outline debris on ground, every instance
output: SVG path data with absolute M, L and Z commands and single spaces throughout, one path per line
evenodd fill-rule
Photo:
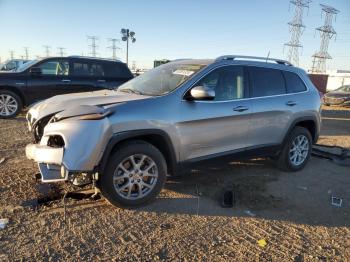
M 305 190 L 305 192 L 308 188 L 305 186 L 299 186 L 296 188 L 303 190 Z
M 257 215 L 254 213 L 249 210 L 245 210 L 244 213 L 250 216 L 254 217 Z
M 350 149 L 338 146 L 318 145 L 314 145 L 312 149 L 312 155 L 316 157 L 328 159 L 335 163 L 339 165 L 348 166 L 350 166 Z
M 257 241 L 257 242 L 260 247 L 264 247 L 268 244 L 267 243 L 265 239 L 261 239 Z
M 342 205 L 343 200 L 340 198 L 333 196 L 331 198 L 331 205 L 337 207 L 341 207 Z
M 6 217 L 5 219 L 0 219 L 0 229 L 4 229 L 5 228 L 9 221 Z
M 5 160 L 4 156 L 3 158 L 0 159 L 0 164 L 2 164 Z

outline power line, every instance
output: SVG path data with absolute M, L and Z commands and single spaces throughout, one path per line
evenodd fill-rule
M 303 23 L 303 18 L 304 8 L 309 8 L 309 3 L 310 5 L 311 0 L 290 0 L 290 3 L 295 6 L 294 9 L 294 16 L 292 20 L 288 23 L 290 32 L 291 33 L 291 37 L 289 42 L 285 43 L 286 44 L 284 45 L 289 47 L 287 58 L 290 62 L 298 66 L 299 64 L 299 48 L 302 48 L 300 41 L 301 36 L 305 28 L 305 26 Z
M 320 32 L 320 34 L 321 42 L 319 51 L 315 53 L 312 57 L 313 57 L 313 63 L 311 71 L 313 72 L 320 73 L 324 73 L 326 70 L 326 60 L 328 59 L 332 59 L 328 52 L 329 41 L 332 37 L 336 35 L 336 31 L 334 29 L 332 25 L 334 15 L 335 15 L 340 12 L 340 11 L 330 6 L 322 5 L 323 4 L 319 5 L 322 7 L 321 16 L 325 15 L 324 21 L 324 25 L 320 27 L 316 28 L 316 30 Z
M 116 45 L 118 41 L 119 42 L 121 41 L 118 39 L 112 38 L 107 40 L 111 42 L 111 46 L 107 47 L 107 48 L 112 50 L 112 59 L 117 59 L 116 52 L 117 49 L 121 49 Z
M 92 57 L 97 57 L 97 51 L 96 51 L 98 47 L 96 44 L 96 43 L 98 39 L 98 37 L 96 36 L 87 36 L 88 41 L 91 41 L 91 44 L 87 46 L 89 46 L 91 50 L 90 53 Z
M 45 45 L 44 45 L 43 46 L 45 50 L 45 57 L 50 57 L 50 52 L 51 46 Z

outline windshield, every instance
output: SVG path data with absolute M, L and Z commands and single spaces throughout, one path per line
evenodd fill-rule
M 336 89 L 336 91 L 341 92 L 350 92 L 350 86 L 341 86 L 340 88 Z
M 27 62 L 24 64 L 23 64 L 16 69 L 16 72 L 21 72 L 25 71 L 25 70 L 33 65 L 39 61 L 37 60 L 34 60 Z
M 173 63 L 165 64 L 161 66 L 155 68 L 127 82 L 118 88 L 118 91 L 123 92 L 135 93 L 142 95 L 157 96 L 164 95 L 173 91 L 183 83 L 189 79 L 190 77 L 201 69 L 207 65 L 200 64 L 187 64 L 177 62 L 179 63 Z

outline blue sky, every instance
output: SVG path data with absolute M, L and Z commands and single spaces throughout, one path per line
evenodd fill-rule
M 14 50 L 17 57 L 23 55 L 25 46 L 29 47 L 30 56 L 34 58 L 38 55 L 44 55 L 43 45 L 51 46 L 51 55 L 57 55 L 57 46 L 66 47 L 66 55 L 87 55 L 89 51 L 87 35 L 95 35 L 99 37 L 97 52 L 103 57 L 111 57 L 107 38 L 120 38 L 120 29 L 126 27 L 136 32 L 137 43 L 131 45 L 129 61 L 135 61 L 138 67 L 152 67 L 153 59 L 200 58 L 213 58 L 225 54 L 238 54 L 264 56 L 270 51 L 270 57 L 285 57 L 287 52 L 283 53 L 283 43 L 289 41 L 289 33 L 287 22 L 292 19 L 293 13 L 288 0 L 178 0 L 174 1 L 160 0 L 131 0 L 127 1 L 107 0 L 77 0 L 73 1 L 63 0 L 0 0 L 0 56 L 2 61 L 10 57 L 9 50 Z M 311 56 L 319 48 L 320 42 L 319 34 L 315 34 L 315 28 L 322 25 L 320 3 L 331 5 L 340 10 L 333 28 L 338 32 L 337 41 L 331 40 L 329 52 L 333 58 L 326 66 L 331 69 L 350 69 L 350 0 L 313 0 L 304 21 L 306 28 L 301 40 L 304 47 L 300 59 L 300 66 L 309 69 L 312 61 Z M 125 42 L 120 42 L 117 55 L 125 61 Z

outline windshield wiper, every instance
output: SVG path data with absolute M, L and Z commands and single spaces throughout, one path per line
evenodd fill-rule
M 143 93 L 137 90 L 132 89 L 128 88 L 124 89 L 118 90 L 122 92 L 132 93 L 140 95 L 143 95 Z

